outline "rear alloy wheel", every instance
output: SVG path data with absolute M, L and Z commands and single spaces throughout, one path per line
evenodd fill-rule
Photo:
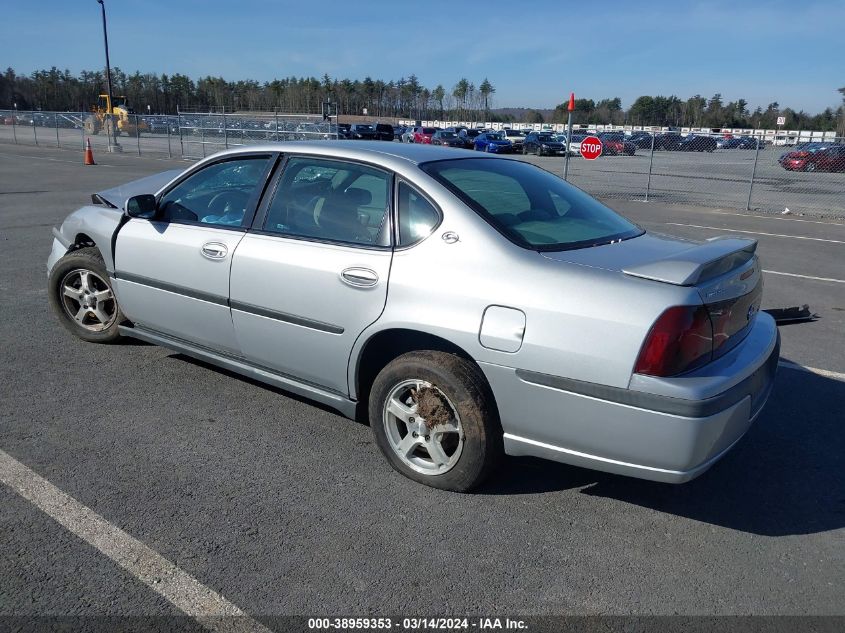
M 48 295 L 51 306 L 64 327 L 80 338 L 87 341 L 107 343 L 115 341 L 120 338 L 118 327 L 125 320 L 113 292 L 102 258 L 96 248 L 83 248 L 65 255 L 54 267 L 50 274 L 48 284 Z
M 405 353 L 391 362 L 377 376 L 370 391 L 369 408 L 370 424 L 377 444 L 394 469 L 415 481 L 441 489 L 463 492 L 478 486 L 489 474 L 503 453 L 501 427 L 484 377 L 473 363 L 453 354 L 431 351 Z
M 811 162 L 807 162 L 804 168 L 805 173 L 806 172 L 812 172 L 816 170 L 816 164 Z

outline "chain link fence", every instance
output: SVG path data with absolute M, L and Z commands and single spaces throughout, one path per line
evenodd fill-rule
M 845 138 L 816 133 L 776 134 L 772 131 L 747 131 L 739 133 L 597 130 L 605 151 L 598 159 L 589 162 L 576 154 L 570 157 L 568 180 L 596 197 L 697 205 L 735 209 L 845 216 Z M 339 136 L 335 119 L 324 121 L 321 115 L 269 113 L 180 112 L 176 115 L 133 115 L 111 121 L 88 112 L 56 112 L 0 110 L 0 142 L 82 150 L 89 138 L 95 153 L 111 150 L 160 157 L 197 159 L 229 147 L 275 141 L 333 139 Z M 545 157 L 527 158 L 563 176 L 564 158 Z M 583 137 L 589 130 L 577 130 Z M 566 138 L 551 130 L 560 140 Z M 573 147 L 579 138 L 573 134 Z
M 603 154 L 595 160 L 586 160 L 574 152 L 569 159 L 568 180 L 592 195 L 603 198 L 637 200 L 772 212 L 810 213 L 814 215 L 845 216 L 845 137 L 797 138 L 789 145 L 775 144 L 761 136 L 718 133 L 636 132 L 628 134 L 621 132 L 598 132 L 603 142 Z M 563 176 L 565 169 L 563 157 L 538 157 L 529 159 Z M 573 133 L 573 141 L 580 139 Z M 566 135 L 557 135 L 563 141 Z
M 252 114 L 248 117 L 223 112 L 217 113 L 180 113 L 177 117 L 181 156 L 188 158 L 199 158 L 230 147 L 265 142 L 273 142 L 293 140 L 326 140 L 338 138 L 337 124 L 318 115 L 269 113 L 265 114 Z
M 224 113 L 180 113 L 176 115 L 99 115 L 89 112 L 57 112 L 0 110 L 0 142 L 51 147 L 84 148 L 89 139 L 94 152 L 117 152 L 160 157 L 196 159 L 230 147 L 271 141 L 337 139 L 337 124 L 318 115 L 272 113 L 243 115 Z

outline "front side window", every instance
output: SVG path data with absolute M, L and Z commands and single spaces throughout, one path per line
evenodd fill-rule
M 412 187 L 405 183 L 400 181 L 398 188 L 398 246 L 409 246 L 420 241 L 429 235 L 440 222 L 440 215 L 436 208 L 423 196 Z
M 290 236 L 362 245 L 390 246 L 387 216 L 391 178 L 388 173 L 365 165 L 314 158 L 297 157 L 289 160 L 268 211 L 263 230 Z
M 554 175 L 528 163 L 511 160 L 489 160 L 472 158 L 430 162 L 420 165 L 421 169 L 439 181 L 510 240 L 525 248 L 541 251 L 563 250 L 596 245 L 642 235 L 642 230 L 593 198 Z
M 224 161 L 210 165 L 193 174 L 165 194 L 158 203 L 158 219 L 166 221 L 177 221 L 198 222 L 204 224 L 231 226 L 242 226 L 247 209 L 262 185 L 270 159 L 269 156 L 254 156 Z

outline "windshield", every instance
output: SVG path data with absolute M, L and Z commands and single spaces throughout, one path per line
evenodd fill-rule
M 485 137 L 489 140 L 504 140 L 503 134 L 499 133 L 488 133 Z
M 425 134 L 434 134 L 438 129 L 439 128 L 425 127 L 427 128 L 423 128 L 422 133 Z
M 424 163 L 420 168 L 443 184 L 507 238 L 524 248 L 541 251 L 564 250 L 602 244 L 641 235 L 643 231 L 579 189 L 575 188 L 556 176 L 531 164 L 513 160 L 481 159 L 471 158 Z
M 457 138 L 457 134 L 453 132 L 441 132 L 440 134 L 440 138 L 444 138 L 449 139 Z
M 373 131 L 373 129 L 372 125 L 360 124 L 359 124 L 355 126 L 356 130 L 363 131 Z
M 542 142 L 553 142 L 556 140 L 555 139 L 552 135 L 548 134 L 540 134 L 542 135 L 538 135 L 538 140 Z

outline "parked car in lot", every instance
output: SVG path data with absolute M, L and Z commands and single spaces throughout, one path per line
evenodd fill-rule
M 500 132 L 487 132 L 477 135 L 474 141 L 474 150 L 492 153 L 513 153 L 513 148 L 512 143 Z
M 397 140 L 401 142 L 404 135 L 408 128 L 405 126 L 394 126 L 394 133 L 393 140 Z
M 652 145 L 652 134 L 644 131 L 634 131 L 625 139 L 629 142 L 634 144 L 636 148 L 643 149 L 651 149 Z
M 458 135 L 458 134 L 452 131 L 439 130 L 433 134 L 431 142 L 432 145 L 436 145 L 452 147 L 463 148 L 464 144 L 463 140 Z
M 430 144 L 433 136 L 440 128 L 434 127 L 418 127 L 414 128 L 413 139 L 413 143 L 426 144 Z
M 626 140 L 623 132 L 602 132 L 597 136 L 602 142 L 602 153 L 609 155 L 635 155 L 636 151 L 636 145 L 630 141 Z
M 654 141 L 654 150 L 660 150 L 673 151 L 678 150 L 685 137 L 679 133 L 673 132 L 666 132 L 664 133 L 656 134 Z
M 731 136 L 729 137 L 720 137 L 716 139 L 716 145 L 718 149 L 757 149 L 758 139 L 748 136 Z M 760 140 L 760 147 L 763 148 L 763 144 Z
M 524 141 L 527 135 L 523 131 L 509 128 L 502 131 L 505 138 L 511 142 L 512 146 L 512 151 L 515 153 L 522 153 Z
M 392 125 L 388 124 L 381 123 L 377 123 L 374 127 L 376 140 L 387 141 L 394 141 L 394 129 Z
M 378 135 L 373 125 L 369 124 L 352 124 L 350 128 L 350 137 L 354 140 L 377 140 Z
M 680 483 L 705 472 L 743 436 L 768 399 L 778 361 L 779 337 L 773 318 L 761 311 L 762 272 L 752 239 L 722 238 L 699 242 L 650 234 L 555 175 L 527 162 L 482 154 L 445 158 L 441 148 L 368 142 L 316 141 L 243 146 L 210 156 L 182 170 L 165 172 L 97 193 L 56 228 L 47 266 L 49 303 L 61 324 L 82 340 L 105 343 L 132 336 L 369 420 L 376 443 L 394 469 L 417 481 L 447 490 L 470 490 L 495 471 L 502 454 L 529 455 L 641 478 Z
M 785 169 L 791 171 L 804 171 L 808 172 L 819 171 L 845 172 L 845 144 L 808 143 L 803 146 L 781 156 L 778 163 Z
M 475 145 L 475 139 L 482 133 L 481 130 L 475 129 L 464 128 L 458 131 L 459 137 L 463 140 L 464 144 L 464 148 L 469 149 L 474 149 Z
M 342 124 L 337 124 L 338 138 L 347 140 L 352 138 L 351 131 L 351 124 Z
M 566 149 L 565 134 L 563 140 L 549 132 L 532 132 L 525 137 L 522 150 L 522 154 L 536 154 L 537 156 L 552 155 L 565 155 Z
M 679 143 L 676 149 L 680 151 L 684 151 L 713 152 L 717 147 L 716 139 L 711 136 L 693 134 L 689 134 Z

